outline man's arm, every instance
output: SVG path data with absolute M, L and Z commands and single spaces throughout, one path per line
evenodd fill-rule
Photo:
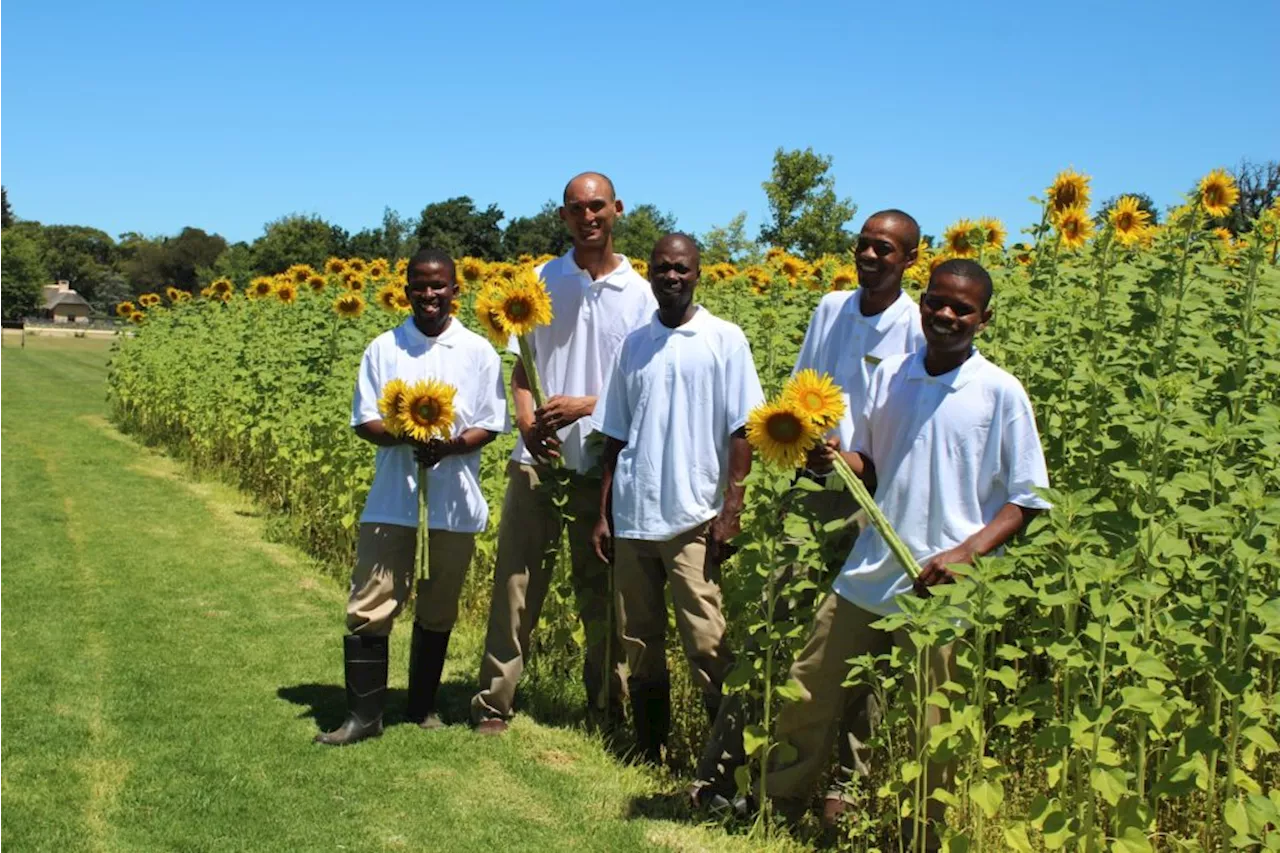
M 609 564 L 612 560 L 611 503 L 612 485 L 618 457 L 626 443 L 606 435 L 602 458 L 602 473 L 600 497 L 599 517 L 592 532 L 592 545 L 598 557 Z
M 523 364 L 522 360 L 516 359 L 511 380 L 511 388 L 515 406 L 516 424 L 526 448 L 537 459 L 544 461 L 559 458 L 559 440 L 554 434 L 543 431 L 537 420 L 533 396 Z
M 447 456 L 464 455 L 478 451 L 496 438 L 497 432 L 477 427 L 470 427 L 455 437 L 448 439 L 435 439 L 415 447 L 415 455 L 418 462 L 428 467 L 432 467 Z
M 402 439 L 393 435 L 387 430 L 383 421 L 378 419 L 354 426 L 354 430 L 358 437 L 380 447 L 393 447 L 406 443 Z
M 917 592 L 926 593 L 928 587 L 941 583 L 954 581 L 956 575 L 946 566 L 957 564 L 969 565 L 977 557 L 985 555 L 1004 545 L 1022 530 L 1042 510 L 1023 507 L 1013 503 L 1006 503 L 989 523 L 956 547 L 935 555 L 925 562 L 915 584 Z
M 743 427 L 731 434 L 728 463 L 728 478 L 722 510 L 712 522 L 708 534 L 708 559 L 714 566 L 733 554 L 729 543 L 740 531 L 740 517 L 744 502 L 745 488 L 744 482 L 752 468 L 752 450 Z

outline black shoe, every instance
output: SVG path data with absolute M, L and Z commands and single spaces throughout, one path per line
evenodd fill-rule
M 662 750 L 666 743 L 670 727 L 670 685 L 668 680 L 654 681 L 640 681 L 630 678 L 628 685 L 636 733 L 636 746 L 640 757 L 644 762 L 657 766 L 662 764 Z
M 451 632 L 437 632 L 427 630 L 414 621 L 410 657 L 406 719 L 425 729 L 438 728 L 444 726 L 436 711 L 436 697 L 442 675 L 448 644 Z
M 382 734 L 382 717 L 386 699 L 388 668 L 388 637 L 348 635 L 344 638 L 345 679 L 348 708 L 348 717 L 336 731 L 316 735 L 315 742 L 330 745 L 347 745 Z

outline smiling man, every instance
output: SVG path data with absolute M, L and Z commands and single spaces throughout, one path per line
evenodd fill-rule
M 795 759 L 778 765 L 769 776 L 769 794 L 785 801 L 784 811 L 796 811 L 824 770 L 838 722 L 848 702 L 868 697 L 868 689 L 843 687 L 851 657 L 886 654 L 896 643 L 915 654 L 905 630 L 890 633 L 872 626 L 882 616 L 898 612 L 900 594 L 927 594 L 931 586 L 954 580 L 953 569 L 1001 547 L 1049 504 L 1035 491 L 1048 485 L 1046 467 L 1030 402 L 1018 380 L 983 357 L 972 343 L 991 318 L 992 279 L 978 263 L 954 258 L 935 269 L 919 304 L 926 349 L 886 358 L 871 377 L 865 403 L 854 423 L 853 440 L 839 451 L 875 495 L 876 503 L 920 564 L 922 572 L 914 584 L 878 532 L 870 526 L 860 533 L 828 596 L 818 610 L 810 639 L 789 673 L 802 688 L 802 700 L 785 706 L 778 717 L 777 736 L 796 747 Z M 952 649 L 947 645 L 931 647 L 927 654 L 932 690 L 949 680 Z M 871 757 L 864 746 L 878 715 L 871 713 L 859 731 L 859 768 L 868 768 Z M 950 784 L 950 768 L 931 768 L 929 790 Z M 931 798 L 926 809 L 930 821 L 941 821 L 943 805 Z M 925 726 L 935 725 L 945 719 L 945 711 L 931 705 Z
M 669 583 L 677 625 L 692 675 L 712 720 L 719 706 L 723 681 L 732 662 L 725 639 L 718 571 L 730 539 L 737 534 L 752 454 L 744 433 L 748 413 L 764 399 L 745 334 L 737 327 L 693 303 L 700 271 L 698 247 L 689 236 L 676 233 L 661 237 L 651 254 L 649 276 L 658 307 L 648 325 L 628 335 L 608 385 L 595 410 L 592 422 L 606 437 L 598 516 L 592 538 L 599 559 L 612 559 L 621 640 L 630 670 L 629 684 L 638 750 L 647 761 L 660 763 L 670 724 L 670 688 L 665 647 L 667 616 L 664 591 Z
M 563 514 L 540 484 L 549 474 L 549 462 L 559 457 L 568 476 L 566 513 L 573 588 L 586 639 L 584 675 L 589 714 L 608 725 L 620 720 L 623 688 L 619 653 L 608 640 L 612 627 L 608 566 L 596 558 L 589 542 L 599 496 L 599 447 L 589 441 L 591 414 L 627 334 L 648 322 L 655 304 L 647 283 L 632 269 L 626 257 L 613 253 L 612 229 L 623 208 L 610 179 L 592 171 L 575 176 L 565 187 L 560 215 L 571 234 L 573 249 L 538 270 L 552 300 L 553 321 L 531 333 L 534 358 L 547 400 L 536 410 L 523 366 L 517 361 L 511 384 L 520 438 L 509 464 L 489 618 L 480 673 L 480 690 L 472 699 L 472 717 L 480 734 L 502 734 L 513 714 L 515 693 L 553 573 Z
M 442 725 L 434 707 L 451 629 L 457 617 L 459 595 L 474 552 L 474 535 L 485 529 L 489 512 L 479 485 L 479 450 L 508 426 L 500 357 L 483 337 L 466 329 L 451 313 L 456 287 L 454 263 L 443 251 L 422 250 L 409 260 L 405 290 L 413 314 L 403 324 L 378 336 L 365 350 L 358 375 L 351 422 L 358 436 L 377 446 L 374 481 L 361 516 L 356 558 L 347 609 L 344 649 L 348 718 L 337 730 L 317 735 L 316 742 L 341 746 L 381 734 L 387 684 L 389 635 L 395 619 L 408 600 L 415 563 L 418 471 L 415 457 L 428 466 L 430 578 L 418 583 L 410 662 L 407 718 L 427 729 Z M 390 434 L 377 407 L 385 386 L 394 378 L 409 383 L 434 378 L 456 388 L 454 429 L 450 439 L 418 442 Z

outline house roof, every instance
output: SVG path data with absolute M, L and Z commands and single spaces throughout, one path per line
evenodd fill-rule
M 51 295 L 44 306 L 44 310 L 52 310 L 57 307 L 64 305 L 74 305 L 87 307 L 91 307 L 89 303 L 84 298 L 74 291 L 61 291 Z

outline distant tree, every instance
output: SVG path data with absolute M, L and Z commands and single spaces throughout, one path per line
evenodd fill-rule
M 416 245 L 413 223 L 388 207 L 384 211 L 381 225 L 373 228 L 365 228 L 351 236 L 348 245 L 349 255 L 370 258 L 384 258 L 391 261 L 411 255 Z
M 0 235 L 0 311 L 6 319 L 27 316 L 35 313 L 42 305 L 43 285 L 50 283 L 50 277 L 43 259 L 43 250 L 37 232 L 22 228 L 6 227 Z
M 132 290 L 124 275 L 115 271 L 111 271 L 105 274 L 95 289 L 93 298 L 89 300 L 93 309 L 99 313 L 113 315 L 116 305 L 123 301 L 131 299 L 136 296 L 136 292 Z
M 616 222 L 613 235 L 614 248 L 616 252 L 635 258 L 648 259 L 657 241 L 665 234 L 676 230 L 676 218 L 671 214 L 662 212 L 653 204 L 639 204 L 625 212 Z
M 169 283 L 188 291 L 196 290 L 198 281 L 197 269 L 212 265 L 227 248 L 227 241 L 218 234 L 209 234 L 199 228 L 185 227 L 178 236 L 164 241 L 165 257 L 164 270 Z
M 1235 234 L 1250 229 L 1249 223 L 1273 204 L 1280 195 L 1280 162 L 1270 161 L 1263 163 L 1255 163 L 1245 159 L 1232 171 L 1240 192 L 1239 202 L 1223 224 Z
M 1122 196 L 1131 196 L 1137 199 L 1139 209 L 1148 212 L 1150 216 L 1150 225 L 1158 224 L 1159 216 L 1159 211 L 1150 196 L 1141 192 L 1134 192 L 1130 193 L 1123 193 L 1111 197 L 1104 201 L 1095 219 L 1100 226 L 1106 223 L 1109 213 Z
M 701 236 L 701 260 L 704 266 L 715 263 L 726 262 L 735 264 L 749 263 L 757 259 L 759 252 L 757 243 L 747 238 L 745 232 L 746 212 L 742 211 L 732 218 L 726 226 L 714 226 Z
M 833 177 L 829 173 L 833 158 L 816 154 L 812 149 L 787 151 L 777 148 L 770 179 L 762 184 L 767 196 L 771 212 L 771 220 L 762 226 L 760 237 L 762 243 L 779 247 L 807 258 L 813 258 L 826 253 L 837 254 L 847 251 L 854 245 L 855 237 L 844 228 L 854 218 L 857 208 L 849 198 L 840 199 L 836 196 Z
M 251 278 L 257 274 L 254 265 L 254 254 L 248 243 L 238 242 L 228 246 L 210 266 L 197 268 L 196 274 L 198 286 L 203 287 L 213 280 L 219 278 L 228 278 L 239 288 L 245 287 Z
M 7 189 L 0 185 L 0 228 L 7 229 L 16 221 L 7 197 Z
M 118 259 L 118 251 L 114 240 L 103 231 L 83 226 L 63 225 L 41 226 L 37 223 L 30 223 L 40 230 L 43 252 L 43 262 L 51 281 L 64 280 L 86 300 L 93 302 L 98 288 L 115 269 Z
M 275 274 L 283 271 L 293 264 L 306 263 L 318 268 L 330 255 L 343 254 L 345 232 L 316 215 L 291 214 L 268 223 L 264 226 L 264 234 L 253 243 L 254 267 L 261 274 Z
M 507 258 L 515 258 L 522 254 L 537 256 L 545 254 L 563 255 L 571 244 L 570 236 L 558 213 L 559 204 L 549 199 L 535 215 L 527 217 L 517 217 L 510 220 L 503 234 L 503 251 Z
M 460 196 L 427 205 L 422 211 L 415 233 L 420 246 L 443 250 L 454 257 L 470 256 L 491 260 L 501 259 L 503 251 L 502 231 L 498 224 L 505 216 L 494 203 L 482 211 L 477 209 L 472 199 L 466 196 Z

